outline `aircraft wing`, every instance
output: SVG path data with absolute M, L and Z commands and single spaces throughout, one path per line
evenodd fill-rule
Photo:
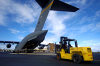
M 0 41 L 0 44 L 6 44 L 7 49 L 8 48 L 11 48 L 12 44 L 17 44 L 17 45 L 21 42 L 13 41 Z
M 74 12 L 80 9 L 78 8 L 73 6 L 63 2 L 59 0 L 54 0 L 53 4 L 50 10 L 59 11 L 65 11 Z M 36 0 L 36 1 L 42 8 L 46 8 L 45 7 L 49 1 L 50 0 Z
M 38 49 L 42 49 L 46 46 L 47 46 L 49 45 L 41 44 L 40 44 L 38 48 Z
M 3 44 L 7 43 L 18 44 L 21 42 L 13 41 L 0 41 L 0 43 L 5 43 Z

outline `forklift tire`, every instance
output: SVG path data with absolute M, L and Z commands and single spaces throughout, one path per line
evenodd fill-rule
M 78 64 L 82 62 L 82 57 L 80 55 L 76 54 L 75 53 L 72 57 L 72 59 L 74 63 L 78 63 Z
M 61 56 L 58 52 L 57 56 L 57 60 L 61 60 Z

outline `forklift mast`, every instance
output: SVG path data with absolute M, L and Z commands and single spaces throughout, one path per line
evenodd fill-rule
M 68 50 L 71 46 L 72 47 L 70 43 L 70 41 L 74 41 L 75 43 L 75 47 L 78 47 L 77 40 L 73 39 L 69 39 L 68 37 L 61 37 L 60 40 L 60 42 L 59 42 L 61 46 L 61 48 L 65 48 L 63 49 L 68 48 Z M 67 47 L 66 48 L 66 46 L 67 46 Z

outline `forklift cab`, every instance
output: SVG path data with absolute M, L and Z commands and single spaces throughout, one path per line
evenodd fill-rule
M 73 40 L 75 44 L 75 47 L 78 47 L 77 40 L 73 39 L 69 39 L 66 37 L 61 37 L 60 39 L 60 43 L 59 41 L 61 47 L 60 48 L 60 49 L 64 49 L 65 51 L 65 53 L 70 53 L 70 47 L 72 47 L 74 46 L 70 46 L 72 45 L 70 44 Z

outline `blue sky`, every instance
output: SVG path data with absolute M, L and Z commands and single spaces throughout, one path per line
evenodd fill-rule
M 47 44 L 48 43 L 58 43 L 60 39 L 60 36 L 66 36 L 70 38 L 74 38 L 78 40 L 78 45 L 83 47 L 86 46 L 90 46 L 92 49 L 92 51 L 100 51 L 100 18 L 100 1 L 98 0 L 65 0 L 61 0 L 63 1 L 70 4 L 75 6 L 81 9 L 76 12 L 64 12 L 50 11 L 46 21 L 45 25 L 43 29 L 48 30 L 48 32 L 45 39 L 43 43 Z M 34 31 L 35 28 L 38 20 L 41 9 L 39 5 L 34 1 L 36 0 L 0 0 L 0 40 L 4 40 L 17 41 L 21 41 L 25 36 Z M 1 44 L 0 48 L 6 48 L 6 46 L 2 44 Z M 13 49 L 15 45 L 13 45 L 12 47 Z

